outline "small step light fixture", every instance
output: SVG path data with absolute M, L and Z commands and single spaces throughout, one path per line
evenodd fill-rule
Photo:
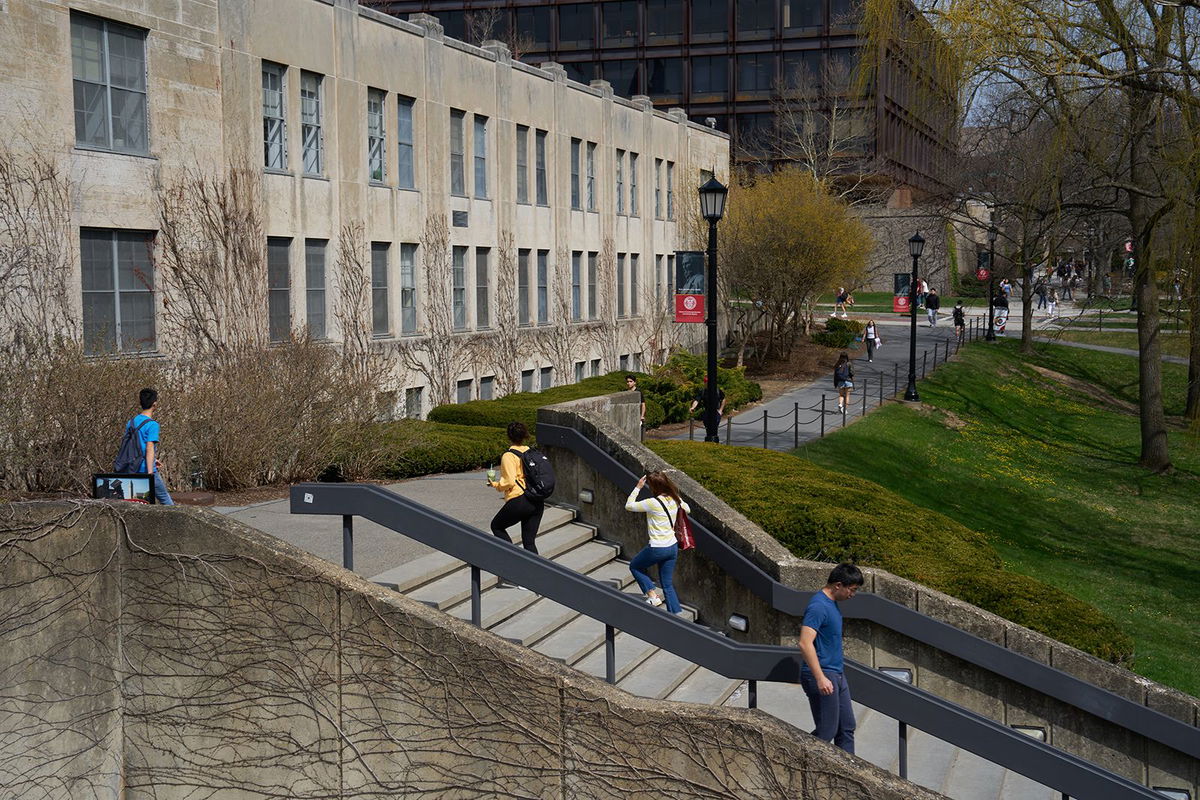
M 882 667 L 878 670 L 892 679 L 908 684 L 913 684 L 913 673 L 910 668 L 890 667 Z
M 1042 742 L 1046 742 L 1046 729 L 1038 726 L 1016 725 L 1011 725 L 1012 729 L 1038 741 Z
M 738 614 L 734 614 L 729 617 L 728 622 L 729 627 L 736 631 L 744 633 L 748 631 L 749 624 L 748 620 L 745 616 Z

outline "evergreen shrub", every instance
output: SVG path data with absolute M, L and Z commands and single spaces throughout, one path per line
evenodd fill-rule
M 813 342 L 823 346 L 838 349 L 848 349 L 861 334 L 864 328 L 864 323 L 856 320 L 844 319 L 836 317 L 829 317 L 825 322 L 824 330 L 813 334 L 811 338 Z

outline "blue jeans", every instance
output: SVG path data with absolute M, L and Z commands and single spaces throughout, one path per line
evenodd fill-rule
M 630 561 L 630 570 L 643 593 L 649 593 L 656 585 L 646 571 L 651 566 L 657 564 L 662 589 L 668 611 L 676 613 L 682 610 L 672 580 L 678 552 L 678 545 L 672 545 L 665 547 L 646 547 Z
M 174 505 L 174 501 L 169 493 L 164 480 L 162 478 L 160 473 L 156 470 L 153 474 L 153 489 L 156 503 L 160 505 Z
M 856 726 L 849 688 L 843 673 L 827 672 L 826 677 L 833 683 L 834 691 L 831 695 L 820 695 L 814 675 L 805 668 L 801 673 L 801 685 L 808 698 L 814 721 L 813 735 L 825 741 L 832 741 L 834 745 L 852 754 L 854 753 L 854 734 Z

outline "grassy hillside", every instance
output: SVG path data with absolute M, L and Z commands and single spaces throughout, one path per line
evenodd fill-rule
M 850 479 L 838 472 L 810 464 L 785 453 L 691 442 L 662 441 L 647 443 L 665 459 L 680 468 L 782 542 L 798 557 L 855 561 L 860 564 L 878 566 L 970 602 L 1107 659 L 1124 661 L 1131 651 L 1132 641 L 1119 630 L 1116 623 L 1089 605 L 1042 582 L 1007 570 L 986 537 L 939 513 L 922 508 L 869 480 Z
M 1136 358 L 1047 345 L 1028 363 L 1018 356 L 1015 341 L 992 346 L 973 345 L 920 385 L 923 407 L 891 406 L 796 453 L 806 462 L 879 483 L 914 504 L 937 511 L 973 530 L 984 532 L 1009 569 L 1048 583 L 1105 612 L 1135 644 L 1132 669 L 1155 680 L 1200 696 L 1200 537 L 1200 444 L 1180 426 L 1170 436 L 1175 472 L 1162 477 L 1134 467 L 1139 449 Z M 1184 366 L 1164 364 L 1164 389 L 1168 414 L 1182 413 L 1186 375 Z

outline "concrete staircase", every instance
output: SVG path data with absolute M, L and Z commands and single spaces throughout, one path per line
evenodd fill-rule
M 491 632 L 600 678 L 605 676 L 604 625 L 523 588 L 498 588 L 495 575 L 482 574 L 482 623 Z M 1053 800 L 1052 791 L 911 727 L 908 732 L 908 779 L 958 800 Z M 729 679 L 619 631 L 615 639 L 617 685 L 636 695 L 683 702 L 746 706 L 746 682 Z M 539 553 L 594 579 L 640 596 L 626 561 L 618 560 L 619 547 L 600 538 L 594 528 L 577 522 L 572 509 L 547 506 L 538 538 Z M 379 574 L 370 579 L 464 620 L 471 619 L 470 570 L 465 564 L 436 551 Z M 858 755 L 886 770 L 898 772 L 898 722 L 856 704 Z M 804 730 L 813 728 L 807 701 L 798 685 L 759 682 L 757 707 Z M 695 611 L 685 605 L 685 616 L 695 620 Z

